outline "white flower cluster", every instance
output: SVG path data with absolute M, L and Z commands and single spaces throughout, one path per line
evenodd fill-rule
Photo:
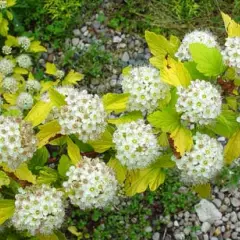
M 11 60 L 4 58 L 0 60 L 0 73 L 1 73 L 5 76 L 10 74 L 13 73 L 14 64 Z
M 193 137 L 194 141 L 193 149 L 189 152 L 187 152 L 179 159 L 173 158 L 175 161 L 177 166 L 181 171 L 182 180 L 187 183 L 194 184 L 192 185 L 198 184 L 202 184 L 206 183 L 210 180 L 215 177 L 217 173 L 221 170 L 224 164 L 223 150 L 223 146 L 215 139 L 210 137 L 206 134 L 196 133 L 197 134 Z
M 56 107 L 50 115 L 49 119 L 57 118 L 59 123 L 61 126 L 61 133 L 64 135 L 76 134 L 81 141 L 86 142 L 90 140 L 95 140 L 100 137 L 105 130 L 107 124 L 106 119 L 106 113 L 101 99 L 96 95 L 88 94 L 86 90 L 80 91 L 72 87 L 60 87 L 55 89 L 60 93 L 66 97 L 65 100 L 67 104 L 58 109 Z M 45 101 L 48 101 L 48 96 L 44 96 Z
M 32 61 L 30 57 L 31 56 L 29 56 L 26 54 L 23 54 L 19 55 L 16 59 L 17 64 L 18 62 L 19 67 L 25 68 L 27 69 L 31 67 L 32 65 Z
M 216 40 L 216 37 L 211 33 L 207 31 L 202 31 L 196 30 L 186 35 L 185 35 L 179 48 L 175 55 L 178 59 L 182 61 L 189 60 L 192 58 L 190 54 L 189 49 L 190 44 L 195 43 L 200 43 L 204 44 L 208 47 L 216 47 L 218 48 L 219 46 Z
M 34 134 L 31 124 L 24 121 L 18 118 L 0 116 L 0 162 L 6 163 L 10 168 L 15 169 L 23 162 L 31 158 L 36 150 L 37 140 Z
M 40 91 L 41 87 L 41 84 L 36 80 L 29 80 L 26 82 L 25 89 L 25 90 L 31 93 L 35 93 Z
M 56 75 L 55 75 L 58 79 L 62 79 L 64 77 L 65 73 L 65 72 L 61 70 L 57 70 Z
M 79 206 L 80 209 L 103 208 L 114 202 L 116 198 L 118 187 L 117 181 L 115 177 L 114 172 L 105 163 L 101 161 L 97 158 L 92 159 L 85 157 L 81 161 L 77 166 L 71 166 L 66 175 L 68 176 L 68 180 L 62 184 L 63 186 L 68 193 L 72 204 Z
M 17 107 L 18 107 L 23 110 L 25 110 L 30 109 L 33 105 L 34 100 L 33 99 L 32 95 L 26 92 L 22 92 L 18 97 L 16 103 Z
M 3 9 L 7 8 L 7 0 L 0 0 L 0 10 Z
M 64 220 L 65 213 L 63 197 L 63 193 L 47 185 L 43 185 L 39 186 L 33 185 L 24 189 L 19 189 L 20 193 L 16 194 L 15 199 L 16 197 L 15 206 L 15 211 L 12 220 L 13 226 L 18 230 L 23 231 L 27 230 L 31 235 L 41 234 L 44 235 L 49 235 L 55 230 L 60 228 Z
M 2 53 L 6 55 L 7 55 L 11 54 L 12 50 L 13 49 L 9 46 L 6 45 L 2 47 Z
M 17 92 L 18 88 L 18 84 L 17 80 L 13 77 L 7 77 L 3 79 L 2 85 L 3 91 L 8 93 L 12 93 L 12 94 Z
M 123 76 L 122 87 L 124 93 L 130 93 L 128 108 L 130 111 L 139 110 L 143 112 L 151 112 L 156 109 L 158 105 L 158 101 L 164 99 L 169 91 L 169 87 L 166 83 L 162 82 L 160 78 L 160 74 L 158 70 L 150 66 L 143 66 L 141 67 L 136 67 L 132 69 L 128 75 Z
M 240 71 L 240 37 L 228 37 L 226 40 L 225 44 L 225 48 L 222 52 L 222 53 L 224 60 L 228 66 L 233 67 L 237 69 L 237 71 Z
M 22 36 L 17 38 L 18 42 L 18 43 L 25 51 L 29 49 L 31 42 L 29 38 L 25 36 Z
M 176 108 L 177 112 L 182 113 L 181 119 L 188 121 L 192 123 L 198 123 L 202 125 L 206 125 L 211 123 L 213 119 L 217 118 L 217 116 L 221 113 L 221 109 L 222 103 L 221 96 L 219 92 L 216 87 L 214 87 L 211 83 L 201 80 L 196 80 L 191 82 L 191 84 L 186 88 L 178 87 L 177 92 L 179 97 L 176 104 Z
M 122 165 L 127 166 L 128 169 L 135 169 L 147 167 L 149 165 L 161 154 L 160 147 L 157 142 L 157 139 L 153 133 L 152 128 L 149 124 L 145 124 L 143 120 L 139 120 L 137 121 L 118 125 L 117 129 L 113 135 L 113 142 L 115 143 L 115 147 L 117 151 L 116 157 L 120 161 Z

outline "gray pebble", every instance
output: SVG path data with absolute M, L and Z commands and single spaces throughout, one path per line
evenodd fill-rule
M 231 202 L 234 207 L 239 207 L 240 205 L 240 200 L 236 199 L 238 198 L 233 197 L 232 199 L 231 197 Z
M 201 227 L 202 232 L 204 232 L 205 233 L 209 231 L 211 227 L 211 224 L 207 222 L 203 222 L 202 226 Z
M 174 236 L 176 240 L 185 240 L 185 234 L 181 232 L 179 233 L 175 233 Z
M 234 223 L 235 223 L 239 220 L 238 219 L 236 212 L 232 212 L 230 216 L 230 220 Z
M 156 232 L 155 232 L 152 237 L 152 240 L 160 240 L 160 233 Z
M 209 236 L 206 234 L 203 235 L 203 240 L 209 240 Z
M 237 232 L 233 232 L 231 235 L 232 239 L 240 239 L 238 237 L 238 233 Z
M 83 33 L 87 30 L 87 26 L 83 26 L 81 29 L 82 34 Z
M 123 62 L 128 62 L 130 58 L 128 52 L 124 52 L 124 54 L 123 54 L 121 59 L 122 59 Z
M 81 36 L 81 31 L 78 29 L 74 29 L 73 32 L 74 36 L 78 37 Z
M 145 228 L 145 232 L 152 232 L 152 228 L 153 227 L 149 226 Z
M 117 36 L 114 36 L 113 39 L 113 43 L 120 43 L 122 41 L 121 37 Z
M 216 199 L 213 200 L 213 203 L 219 208 L 221 205 L 221 200 L 216 198 Z
M 73 46 L 77 46 L 79 43 L 80 39 L 78 38 L 73 38 L 72 40 L 72 44 Z

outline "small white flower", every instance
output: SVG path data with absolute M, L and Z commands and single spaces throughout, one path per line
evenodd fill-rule
M 103 208 L 116 201 L 116 197 L 118 188 L 118 184 L 112 169 L 103 162 L 98 158 L 91 159 L 83 156 L 83 158 L 75 168 L 75 166 L 71 166 L 66 174 L 68 176 L 68 180 L 62 184 L 66 192 L 68 192 L 70 200 L 73 205 L 77 205 L 81 209 Z
M 175 55 L 179 60 L 183 61 L 187 60 L 191 60 L 192 58 L 190 54 L 189 49 L 190 44 L 195 43 L 200 43 L 204 44 L 208 47 L 210 48 L 215 47 L 219 48 L 219 46 L 216 40 L 216 37 L 211 33 L 207 31 L 202 31 L 196 30 L 192 32 L 185 35 L 184 40 L 183 38 L 182 43 L 179 48 L 176 54 Z
M 80 140 L 84 142 L 88 142 L 90 140 L 95 140 L 100 137 L 105 130 L 107 124 L 106 119 L 106 114 L 102 100 L 96 95 L 88 94 L 86 90 L 81 91 L 72 87 L 60 87 L 56 89 L 56 90 L 65 96 L 65 101 L 68 103 L 58 109 L 54 108 L 47 120 L 57 119 L 61 127 L 61 134 L 65 135 L 76 134 Z M 41 98 L 45 101 L 49 101 L 49 96 L 45 95 Z
M 0 10 L 3 9 L 7 8 L 7 0 L 0 0 Z
M 151 112 L 155 110 L 158 106 L 158 102 L 166 97 L 170 90 L 169 86 L 165 83 L 161 81 L 160 74 L 158 70 L 152 67 L 148 66 L 141 67 L 136 67 L 130 70 L 130 74 L 123 76 L 122 87 L 124 93 L 130 93 L 128 105 L 128 109 L 131 111 L 138 110 L 144 112 Z
M 30 109 L 33 105 L 33 99 L 32 95 L 26 92 L 23 92 L 18 96 L 17 101 L 17 105 L 20 109 L 24 110 L 26 109 Z
M 6 45 L 2 47 L 2 53 L 6 55 L 7 55 L 11 54 L 12 50 L 13 49 L 9 46 Z
M 239 124 L 240 122 L 240 116 L 238 116 L 236 120 Z
M 193 147 L 190 151 L 185 153 L 180 159 L 176 159 L 174 156 L 173 159 L 176 163 L 178 168 L 181 170 L 181 174 L 182 180 L 186 183 L 192 184 L 194 185 L 207 183 L 217 175 L 222 168 L 224 164 L 223 150 L 223 146 L 215 139 L 208 136 L 209 135 L 197 133 L 194 137 L 194 143 Z
M 122 165 L 127 166 L 128 169 L 133 169 L 144 168 L 151 164 L 161 153 L 160 151 L 161 149 L 157 142 L 156 138 L 152 131 L 150 124 L 146 125 L 142 119 L 137 121 L 118 125 L 117 129 L 113 135 L 113 142 L 115 143 L 115 147 L 117 151 L 116 158 L 120 161 Z
M 18 43 L 25 51 L 29 49 L 31 42 L 29 38 L 25 36 L 22 36 L 17 38 L 18 42 Z
M 223 57 L 225 62 L 228 66 L 236 68 L 237 72 L 239 72 L 240 70 L 240 37 L 228 37 L 226 40 L 225 44 L 225 48 L 222 52 Z
M 55 75 L 58 79 L 62 79 L 64 77 L 65 73 L 65 72 L 61 70 L 57 70 L 56 75 Z
M 65 214 L 63 197 L 63 193 L 47 185 L 43 185 L 39 186 L 33 185 L 22 190 L 19 193 L 15 195 L 16 200 L 15 203 L 15 211 L 11 221 L 13 225 L 17 230 L 22 231 L 27 230 L 29 234 L 34 235 L 40 234 L 45 235 L 50 235 L 55 230 L 59 229 L 63 223 Z
M 24 121 L 18 118 L 0 116 L 0 162 L 6 163 L 10 168 L 14 169 L 18 167 L 21 163 L 31 158 L 36 150 L 37 140 L 34 134 L 31 124 Z
M 198 123 L 202 125 L 206 125 L 211 123 L 215 118 L 220 115 L 222 103 L 221 96 L 218 90 L 211 83 L 201 80 L 196 80 L 191 82 L 191 84 L 186 88 L 178 87 L 177 92 L 179 97 L 176 104 L 176 108 L 177 112 L 181 113 L 181 119 L 187 121 L 191 123 Z
M 27 69 L 31 67 L 32 65 L 32 61 L 29 55 L 25 54 L 23 54 L 19 55 L 16 59 L 17 64 L 18 62 L 19 67 L 25 68 Z
M 4 58 L 0 60 L 0 73 L 1 73 L 5 76 L 10 74 L 14 72 L 13 71 L 14 65 L 12 61 L 5 58 Z
M 8 77 L 4 78 L 2 83 L 2 87 L 4 91 L 4 92 L 11 93 L 16 93 L 18 89 L 18 84 L 17 80 L 13 77 Z
M 40 91 L 41 87 L 41 84 L 36 80 L 29 80 L 26 82 L 25 89 L 25 90 L 31 93 L 35 93 Z

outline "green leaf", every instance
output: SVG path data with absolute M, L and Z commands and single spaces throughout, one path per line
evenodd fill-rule
M 41 46 L 41 42 L 39 41 L 34 41 L 32 42 L 31 42 L 30 46 L 28 50 L 28 51 L 36 53 L 39 52 L 47 52 L 47 49 L 45 47 Z
M 75 165 L 79 162 L 80 162 L 82 158 L 81 159 L 80 151 L 79 147 L 71 140 L 72 139 L 68 137 L 67 140 L 67 149 L 68 155 L 70 158 L 73 164 Z
M 127 172 L 127 168 L 126 167 L 121 165 L 121 163 L 116 158 L 112 157 L 107 164 L 107 165 L 113 169 L 116 175 L 116 177 L 119 183 L 121 184 L 125 181 Z
M 151 114 L 147 117 L 147 119 L 152 126 L 156 128 L 160 128 L 163 132 L 172 132 L 177 128 L 180 126 L 180 117 L 176 111 L 172 109 L 167 108 L 162 111 L 156 111 Z
M 112 141 L 113 129 L 109 126 L 108 126 L 105 131 L 99 139 L 94 141 L 90 141 L 89 144 L 93 147 L 96 152 L 101 153 L 105 152 L 106 151 L 112 147 L 114 147 L 114 145 Z
M 122 71 L 122 75 L 124 76 L 128 76 L 130 74 L 132 67 L 130 66 L 125 67 Z
M 168 59 L 164 59 L 164 63 L 163 68 L 161 74 L 161 80 L 167 83 L 176 87 L 179 86 L 187 87 L 190 83 L 191 79 L 191 77 L 188 71 L 182 62 L 179 62 L 170 57 L 166 58 Z
M 72 69 L 67 75 L 62 82 L 62 85 L 68 85 L 75 84 L 79 81 L 81 81 L 84 77 L 84 75 L 80 73 L 76 72 L 75 73 Z
M 165 154 L 167 155 L 162 155 L 159 157 L 157 159 L 152 165 L 153 168 L 172 168 L 176 166 L 174 165 L 176 165 L 174 161 L 171 160 L 172 156 L 172 154 Z
M 52 88 L 51 88 L 47 91 L 49 92 L 49 96 L 53 105 L 59 107 L 63 106 L 67 104 L 65 100 L 65 96 L 59 93 L 59 92 Z
M 0 225 L 2 225 L 5 221 L 13 216 L 15 208 L 15 202 L 14 200 L 4 199 L 0 199 Z
M 8 176 L 5 172 L 0 170 L 0 188 L 3 186 L 8 186 L 10 184 L 10 180 Z
M 225 159 L 225 160 L 227 164 L 231 164 L 232 161 L 236 159 L 240 156 L 240 130 L 238 130 L 229 140 L 226 146 L 224 151 Z
M 47 73 L 47 74 L 55 76 L 56 72 L 57 72 L 57 68 L 55 64 L 47 62 L 46 64 L 46 68 L 45 73 Z
M 205 184 L 202 184 L 193 186 L 193 191 L 194 191 L 202 198 L 207 198 L 211 197 L 211 187 L 209 183 Z
M 122 94 L 108 93 L 103 96 L 103 102 L 105 110 L 109 113 L 111 112 L 120 113 L 126 110 L 129 97 L 129 94 Z
M 118 118 L 108 119 L 108 123 L 110 123 L 116 125 L 126 123 L 133 121 L 135 121 L 139 119 L 142 119 L 143 117 L 141 112 L 139 111 L 135 111 L 125 114 Z
M 16 0 L 7 0 L 7 7 L 11 7 L 15 5 L 16 4 Z
M 129 171 L 126 182 L 125 187 L 126 195 L 128 196 L 132 196 L 136 194 L 137 193 L 141 193 L 145 191 L 149 186 L 150 191 L 154 191 L 164 182 L 165 178 L 165 174 L 161 168 L 156 168 L 154 165 L 144 169 L 136 170 Z
M 53 169 L 48 167 L 44 167 L 41 171 L 40 169 L 39 175 L 37 179 L 37 183 L 40 184 L 51 184 L 57 181 L 58 179 L 58 175 L 57 171 Z
M 58 134 L 60 132 L 61 128 L 61 127 L 57 121 L 58 120 L 54 120 L 52 121 L 47 123 L 41 126 L 39 126 L 40 131 L 36 135 L 38 139 L 38 148 L 40 148 L 47 144 L 51 138 L 52 138 Z
M 42 235 L 38 234 L 37 237 L 38 240 L 59 240 L 58 236 L 54 233 L 50 235 Z
M 26 117 L 25 116 L 25 121 L 31 122 L 33 126 L 34 127 L 38 125 L 44 121 L 48 116 L 51 110 L 52 110 L 52 106 L 53 106 L 51 102 L 49 103 L 44 102 L 42 101 L 38 101 L 28 113 Z
M 200 73 L 197 69 L 197 64 L 194 62 L 184 62 L 184 65 L 185 67 L 188 71 L 191 76 L 192 81 L 193 80 L 200 79 L 206 79 L 206 76 L 202 73 Z
M 9 11 L 7 10 L 6 12 L 7 16 L 10 21 L 13 19 L 13 14 Z
M 16 74 L 25 75 L 29 74 L 29 71 L 27 69 L 19 67 L 15 67 L 14 69 L 14 73 Z
M 5 45 L 12 47 L 13 46 L 18 46 L 19 45 L 18 42 L 17 38 L 13 36 L 9 35 L 8 35 L 6 40 L 5 41 Z
M 8 25 L 9 24 L 7 20 L 3 18 L 1 22 L 0 23 L 0 35 L 5 36 L 7 36 L 9 28 Z
M 37 150 L 34 154 L 32 158 L 28 163 L 28 166 L 30 170 L 34 172 L 38 172 L 37 169 L 39 167 L 43 167 L 48 160 L 49 156 L 49 153 L 46 147 L 45 146 L 39 149 L 37 149 Z
M 230 110 L 225 110 L 217 117 L 216 122 L 214 125 L 209 125 L 208 128 L 217 134 L 229 138 L 234 134 L 239 127 L 239 123 L 236 121 L 237 115 L 237 114 Z
M 71 165 L 72 165 L 72 163 L 68 157 L 67 155 L 62 155 L 59 161 L 58 168 L 58 172 L 61 177 L 66 177 L 66 173 Z
M 177 49 L 176 46 L 177 45 L 176 36 L 174 40 L 172 36 L 172 38 L 171 41 L 169 41 L 162 35 L 155 34 L 154 32 L 145 31 L 145 38 L 152 54 L 155 56 L 159 57 L 164 56 L 164 57 L 168 54 L 172 55 L 173 57 Z
M 180 153 L 182 157 L 182 155 L 186 152 L 184 151 L 190 151 L 192 147 L 193 143 L 192 134 L 190 130 L 185 128 L 181 126 L 180 126 L 173 131 L 170 136 L 174 141 L 174 145 L 176 149 L 176 151 Z
M 162 132 L 158 138 L 158 144 L 163 147 L 169 147 L 169 143 L 167 133 L 163 132 Z
M 237 106 L 238 108 L 237 104 L 237 100 L 236 96 L 229 96 L 225 98 L 227 99 L 226 100 L 229 107 L 235 111 L 237 111 Z
M 205 44 L 196 43 L 192 43 L 189 47 L 191 55 L 194 61 L 197 65 L 197 70 L 202 73 L 206 76 L 211 77 L 215 77 L 221 74 L 225 71 L 226 67 L 224 65 L 222 55 L 220 51 L 216 48 L 210 48 L 204 45 Z

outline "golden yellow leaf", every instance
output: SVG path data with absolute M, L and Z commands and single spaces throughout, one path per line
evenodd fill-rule
M 46 69 L 45 73 L 49 74 L 50 75 L 54 75 L 54 77 L 57 71 L 57 68 L 55 64 L 47 62 L 46 65 Z
M 161 80 L 165 82 L 176 87 L 179 86 L 187 87 L 190 83 L 191 79 L 191 77 L 189 73 L 182 62 L 179 62 L 170 57 L 168 57 L 168 58 L 164 60 L 164 65 L 163 69 L 161 73 Z
M 45 47 L 41 46 L 41 42 L 39 41 L 35 41 L 31 42 L 30 46 L 28 50 L 28 51 L 33 52 L 45 52 L 47 51 Z
M 72 139 L 68 137 L 67 140 L 67 149 L 68 155 L 70 158 L 73 164 L 76 165 L 82 158 L 80 154 L 80 150 L 78 146 L 71 140 Z
M 231 18 L 231 17 L 223 12 L 221 12 L 222 17 L 224 22 L 225 28 L 227 32 L 229 37 L 239 37 L 240 35 L 240 24 L 238 24 L 232 19 Z
M 75 84 L 79 81 L 81 81 L 84 77 L 84 75 L 80 73 L 76 72 L 73 70 L 71 70 L 67 75 L 62 82 L 62 85 L 68 85 Z

